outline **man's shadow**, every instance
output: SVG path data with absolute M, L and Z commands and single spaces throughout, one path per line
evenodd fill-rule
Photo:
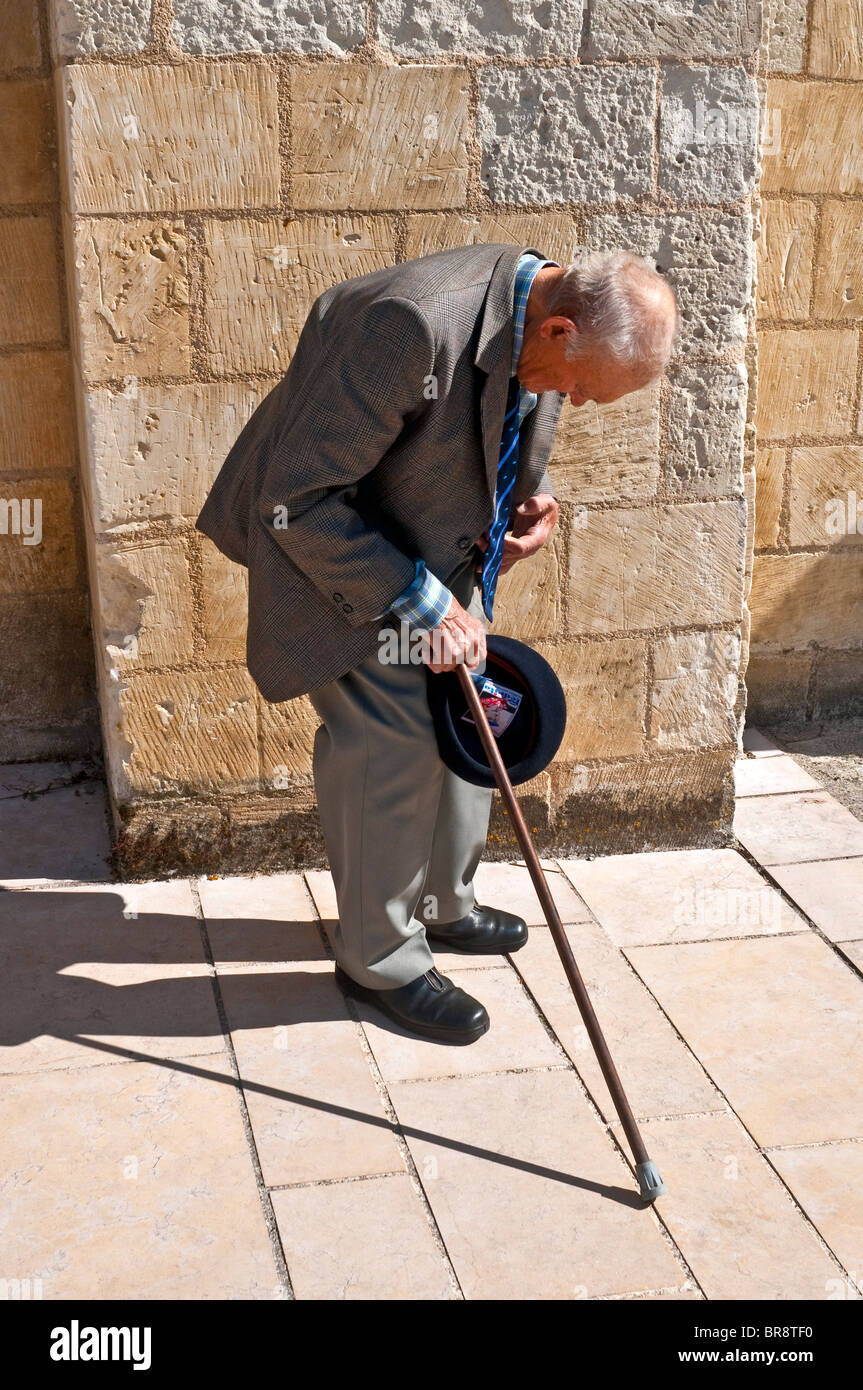
M 235 1035 L 257 1029 L 281 1030 L 279 1046 L 289 1060 L 291 1026 L 346 1020 L 349 1015 L 316 923 L 257 919 L 215 920 L 205 926 L 195 917 L 141 912 L 130 916 L 122 892 L 79 890 L 0 891 L 0 992 L 0 1050 L 41 1040 L 34 1069 L 59 1064 L 54 1039 L 106 1054 L 106 1060 L 142 1060 L 235 1087 L 238 1083 L 233 1075 L 211 1068 L 203 1055 L 221 1046 L 226 1029 Z M 383 1128 L 588 1190 L 635 1209 L 643 1206 L 635 1191 L 592 1181 L 439 1134 L 391 1123 L 387 1118 L 256 1081 L 253 1060 L 244 1065 L 238 1057 L 242 1090 Z M 226 969 L 226 963 L 251 967 L 290 961 L 291 970 Z M 13 1063 L 0 1053 L 0 1069 L 11 1070 Z M 122 983 L 110 979 L 124 967 Z M 379 1025 L 401 1032 L 381 1017 Z M 67 1050 L 60 1065 L 70 1065 Z

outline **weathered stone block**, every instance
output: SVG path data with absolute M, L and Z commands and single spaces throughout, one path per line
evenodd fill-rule
M 0 165 L 0 205 L 46 203 L 55 196 L 54 162 L 51 149 L 53 120 L 50 104 L 50 90 L 46 80 L 25 80 L 0 82 L 0 147 L 4 151 Z
M 363 42 L 365 35 L 366 8 L 363 0 L 327 0 L 326 5 L 310 0 L 244 0 L 227 8 L 220 0 L 174 0 L 173 36 L 179 47 L 188 53 L 260 53 L 286 50 L 291 52 L 340 54 Z
M 762 723 L 787 718 L 806 718 L 808 691 L 813 658 L 807 653 L 784 652 L 774 653 L 752 649 L 745 673 L 747 692 L 747 718 L 750 723 Z
M 14 71 L 31 69 L 39 66 L 41 61 L 41 48 L 37 0 L 0 0 L 0 30 L 4 37 L 0 58 L 0 75 L 6 75 Z
M 405 259 L 413 259 L 452 247 L 476 244 L 504 243 L 531 246 L 562 265 L 572 261 L 578 241 L 578 227 L 576 219 L 570 213 L 499 213 L 476 215 L 465 213 L 429 213 L 407 214 Z
M 671 389 L 667 426 L 667 448 L 665 464 L 665 486 L 690 494 L 706 496 L 741 491 L 747 384 L 746 368 L 742 363 L 735 366 L 719 367 L 706 364 L 695 367 L 680 366 L 670 371 Z
M 809 310 L 815 249 L 816 203 L 803 199 L 784 200 L 765 199 L 761 208 L 761 234 L 757 244 L 757 309 L 759 317 L 766 319 L 807 319 Z
M 189 372 L 190 354 L 189 319 L 189 289 L 186 234 L 181 223 L 145 219 L 129 221 L 85 219 L 75 229 L 75 261 L 78 284 L 79 323 L 78 331 L 84 376 L 92 383 L 125 376 L 184 375 Z
M 300 780 L 310 784 L 312 780 L 312 758 L 315 733 L 321 722 L 306 696 L 278 704 L 271 704 L 259 696 L 261 744 L 261 784 L 275 790 L 285 790 Z
M 15 599 L 5 595 L 0 610 L 0 712 L 0 748 L 4 759 L 19 761 L 55 757 L 85 756 L 96 752 L 100 745 L 93 664 L 93 649 L 87 614 L 88 600 L 84 593 L 29 595 Z M 0 548 L 7 542 L 0 538 Z
M 757 48 L 760 36 L 760 6 L 747 2 L 730 4 L 717 0 L 705 0 L 701 3 L 670 3 L 666 0 L 592 0 L 587 51 L 590 58 L 620 58 L 643 57 L 676 58 L 728 57 L 751 54 Z
M 631 852 L 675 846 L 716 845 L 727 843 L 733 810 L 732 752 L 691 751 L 625 761 L 558 765 L 552 769 L 552 802 L 557 818 L 556 844 L 558 853 L 585 853 Z
M 19 475 L 48 470 L 75 470 L 77 466 L 77 448 L 70 362 L 66 351 L 44 351 L 13 353 L 0 357 L 0 415 L 4 423 L 0 436 L 0 471 Z
M 814 75 L 832 78 L 857 79 L 863 78 L 863 10 L 858 0 L 814 0 L 811 22 L 809 72 Z
M 285 371 L 311 304 L 319 294 L 336 282 L 395 263 L 395 233 L 393 223 L 385 217 L 322 216 L 303 219 L 255 221 L 244 219 L 208 222 L 205 233 L 207 264 L 208 362 L 213 373 L 254 370 Z
M 790 545 L 795 546 L 823 545 L 836 546 L 863 545 L 863 445 L 842 444 L 838 445 L 794 449 L 791 454 L 790 519 Z
M 565 403 L 557 425 L 551 464 L 556 495 L 560 501 L 581 504 L 600 501 L 630 500 L 655 494 L 659 476 L 659 382 L 654 383 L 605 406 L 589 403 L 577 409 Z M 581 513 L 576 513 L 575 524 L 579 524 Z
M 248 576 L 245 568 L 233 563 L 220 553 L 205 537 L 202 548 L 203 621 L 206 659 L 216 662 L 245 660 L 248 601 Z
M 297 208 L 411 209 L 458 206 L 464 203 L 467 187 L 469 74 L 461 67 L 411 65 L 379 66 L 322 63 L 293 72 L 292 205 Z
M 151 0 L 77 0 L 49 0 L 49 12 L 52 18 L 52 41 L 58 56 L 74 56 L 86 54 L 131 54 L 141 51 L 150 41 L 150 22 Z
M 69 194 L 71 210 L 77 214 L 266 206 L 278 204 L 280 184 L 276 74 L 269 66 L 236 63 L 197 63 L 184 66 L 90 64 L 66 66 L 62 71 L 60 97 L 67 105 L 71 169 Z
M 681 320 L 679 347 L 681 352 L 705 352 L 722 351 L 746 341 L 746 310 L 750 300 L 753 261 L 751 217 L 707 212 L 659 216 L 596 216 L 588 219 L 587 242 L 592 249 L 630 249 L 649 258 L 676 288 Z
M 806 32 L 808 0 L 764 0 L 764 29 L 768 42 L 768 72 L 773 73 L 802 73 Z
M 122 685 L 105 687 L 116 705 L 113 720 L 106 721 L 110 730 L 119 730 L 112 752 L 116 791 L 122 799 L 138 793 L 221 791 L 243 791 L 257 783 L 258 769 L 254 686 L 247 672 L 235 667 L 204 672 L 144 672 Z
M 500 578 L 495 600 L 494 614 L 496 630 L 523 641 L 532 642 L 538 637 L 555 635 L 559 629 L 562 609 L 565 561 L 560 533 L 556 533 L 535 555 L 518 562 Z
M 598 67 L 512 69 L 488 66 L 480 72 L 479 134 L 483 149 L 482 176 L 485 189 L 496 201 L 546 204 L 558 201 L 606 202 L 621 197 L 635 197 L 648 193 L 652 186 L 655 77 L 652 69 L 618 66 Z
M 815 707 L 813 713 L 813 718 L 839 714 L 863 714 L 863 652 L 829 653 L 824 654 L 819 659 L 815 679 Z
M 759 339 L 759 383 L 756 425 L 760 438 L 793 438 L 799 435 L 827 434 L 835 436 L 851 431 L 856 382 L 857 333 L 850 329 L 780 329 L 761 332 Z
M 80 582 L 77 534 L 80 524 L 77 501 L 67 480 L 54 478 L 39 478 L 26 483 L 10 479 L 0 480 L 0 592 L 5 594 L 32 593 L 76 588 Z
M 751 193 L 756 177 L 759 128 L 759 98 L 755 80 L 741 68 L 686 67 L 674 65 L 663 68 L 661 95 L 659 189 L 680 200 L 731 201 Z
M 804 82 L 775 78 L 767 83 L 767 107 L 769 112 L 778 113 L 781 128 L 763 153 L 761 186 L 765 192 L 858 194 L 863 192 L 863 161 L 859 156 L 859 132 L 863 123 L 863 83 Z
M 641 630 L 661 626 L 711 625 L 740 620 L 745 551 L 746 508 L 743 501 L 709 502 L 588 511 L 583 527 L 572 529 L 570 545 L 569 598 L 569 628 L 572 633 L 606 633 Z
M 779 544 L 780 523 L 783 495 L 786 454 L 785 448 L 759 448 L 756 454 L 756 474 L 757 480 L 755 510 L 755 548 L 772 548 Z
M 657 639 L 654 650 L 654 673 L 651 700 L 650 733 L 658 748 L 673 749 L 712 747 L 734 744 L 736 739 L 735 705 L 741 652 L 739 635 L 725 632 L 667 634 Z
M 97 389 L 86 393 L 84 403 L 90 447 L 92 522 L 96 531 L 127 525 L 134 527 L 153 520 L 195 519 L 222 463 L 259 402 L 270 388 L 269 383 L 223 382 L 176 385 L 142 384 L 132 377 L 124 390 Z
M 836 647 L 858 645 L 863 627 L 863 554 L 852 551 L 847 553 L 800 554 L 756 557 L 751 596 L 753 647 L 803 647 L 810 643 Z
M 418 0 L 380 0 L 377 6 L 378 34 L 381 44 L 399 55 L 438 58 L 444 54 L 501 54 L 523 59 L 578 55 L 582 21 L 583 0 L 554 0 L 538 9 L 531 0 L 513 0 L 506 6 L 470 6 L 451 0 L 429 8 Z
M 626 638 L 573 643 L 554 647 L 541 643 L 537 647 L 554 667 L 566 693 L 568 716 L 566 734 L 555 759 L 557 763 L 638 754 L 644 742 L 646 643 Z
M 823 208 L 821 234 L 815 270 L 815 292 L 813 302 L 814 317 L 834 320 L 851 319 L 857 320 L 863 317 L 863 204 L 855 202 L 826 201 Z
M 24 215 L 0 219 L 0 346 L 56 342 L 62 337 L 58 274 L 58 257 L 54 224 L 50 218 L 37 215 Z
M 751 584 L 755 547 L 755 524 L 756 478 L 754 468 L 745 469 L 743 478 L 747 515 L 745 570 L 744 575 L 744 599 L 748 600 Z M 748 642 L 749 622 L 748 608 L 744 606 L 743 620 L 745 629 L 744 640 Z
M 175 541 L 145 545 L 134 549 L 98 548 L 96 553 L 99 616 L 105 660 L 115 680 L 131 669 L 181 664 L 192 659 L 194 619 L 191 588 L 184 545 Z

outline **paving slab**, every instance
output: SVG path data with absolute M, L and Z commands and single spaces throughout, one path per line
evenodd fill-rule
M 491 1072 L 501 1072 L 516 1068 L 556 1067 L 567 1064 L 563 1050 L 550 1039 L 514 971 L 506 964 L 483 970 L 449 971 L 449 978 L 486 1006 L 491 1022 L 490 1030 L 475 1042 L 464 1046 L 437 1043 L 419 1038 L 385 1019 L 362 1001 L 356 1005 L 384 1081 Z
M 223 1034 L 189 883 L 176 880 L 135 884 L 91 884 L 0 893 L 0 963 L 5 995 L 0 1028 L 0 1072 L 30 1072 L 47 1068 L 100 1065 L 124 1060 L 123 1051 L 165 1058 L 223 1051 Z
M 735 794 L 738 798 L 747 796 L 798 792 L 819 789 L 820 784 L 790 757 L 784 755 L 777 757 L 757 757 L 738 759 L 734 767 Z
M 760 1146 L 808 1143 L 863 1135 L 863 1087 L 859 1083 L 863 1050 L 863 981 L 814 933 L 773 938 L 628 948 L 627 955 Z
M 731 849 L 700 849 L 605 856 L 594 860 L 560 860 L 562 868 L 612 939 L 621 946 L 770 934 L 805 929 L 804 921 L 740 854 Z
M 841 942 L 841 948 L 843 953 L 847 955 L 856 967 L 863 973 L 863 942 Z
M 805 1218 L 795 1209 L 779 1179 L 732 1115 L 724 1114 L 646 1122 L 643 1132 L 648 1151 L 658 1167 L 669 1191 L 658 1203 L 663 1219 L 708 1299 L 803 1300 L 829 1299 L 831 1282 L 838 1273 L 835 1263 L 824 1250 Z
M 0 886 L 12 888 L 61 880 L 110 881 L 113 877 L 109 863 L 111 848 L 108 812 L 104 784 L 89 780 L 78 785 L 60 788 L 32 798 L 23 796 L 0 800 Z
M 198 890 L 214 960 L 221 963 L 298 962 L 304 960 L 326 960 L 327 954 L 318 927 L 316 910 L 301 873 L 209 878 L 198 879 Z
M 767 866 L 813 860 L 838 859 L 863 855 L 863 823 L 825 791 L 744 798 L 736 803 L 734 830 L 740 841 L 759 862 Z
M 546 926 L 546 922 L 528 870 L 525 866 L 506 863 L 480 863 L 474 881 L 477 901 L 520 915 L 528 925 Z M 566 924 L 590 920 L 590 910 L 555 864 L 554 870 L 548 870 L 548 883 L 562 922 Z
M 661 1291 L 621 1295 L 616 1296 L 613 1301 L 705 1301 L 702 1293 L 695 1287 L 682 1286 L 681 1288 Z
M 782 755 L 785 751 L 779 744 L 761 731 L 747 726 L 744 730 L 743 739 L 743 749 L 750 755 L 757 758 L 762 758 Z
M 0 1219 L 5 1277 L 41 1279 L 44 1299 L 210 1300 L 274 1298 L 277 1290 L 277 1273 L 241 1120 L 237 1094 L 221 1057 L 180 1064 L 205 1070 L 207 1075 L 190 1075 L 167 1064 L 126 1064 L 0 1079 L 0 1125 L 5 1140 Z
M 863 857 L 854 859 L 819 861 L 771 866 L 770 873 L 800 908 L 832 940 L 838 942 L 863 938 Z
M 825 1241 L 863 1294 L 863 1142 L 859 1141 L 770 1151 L 769 1158 Z M 836 1270 L 833 1277 L 837 1281 L 831 1292 L 833 1298 L 855 1292 Z
M 406 1173 L 356 1181 L 294 1188 L 273 1193 L 272 1200 L 295 1295 L 300 1300 L 366 1300 L 371 1301 L 444 1300 L 459 1296 L 447 1265 L 435 1241 L 421 1201 Z
M 428 1199 L 465 1296 L 471 1299 L 578 1299 L 676 1287 L 687 1277 L 663 1238 L 654 1215 L 641 1202 L 629 1171 L 595 1120 L 572 1072 L 534 1072 L 499 1076 L 473 1076 L 392 1085 L 391 1094 Z
M 342 994 L 334 982 L 331 963 L 305 962 L 289 968 L 218 971 L 221 990 L 265 1182 L 273 1186 L 402 1170 L 402 1159 L 354 1022 L 349 1017 Z
M 723 1100 L 623 956 L 596 923 L 582 923 L 565 930 L 631 1106 L 638 1117 L 726 1108 Z M 616 1112 L 548 928 L 532 930 L 528 943 L 513 959 L 548 1022 L 575 1065 L 590 1094 L 606 1119 L 616 1119 Z

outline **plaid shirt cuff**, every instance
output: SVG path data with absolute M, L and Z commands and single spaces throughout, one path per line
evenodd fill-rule
M 428 571 L 423 561 L 417 560 L 415 579 L 391 606 L 391 611 L 415 629 L 428 629 L 436 627 L 448 611 L 452 598 L 451 592 L 432 574 Z

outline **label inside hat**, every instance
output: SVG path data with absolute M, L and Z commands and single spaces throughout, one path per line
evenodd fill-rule
M 499 738 L 511 723 L 517 712 L 523 697 L 521 694 L 500 685 L 486 677 L 478 691 L 479 697 L 485 711 L 489 725 L 495 737 Z M 461 718 L 472 725 L 475 721 L 467 711 Z

